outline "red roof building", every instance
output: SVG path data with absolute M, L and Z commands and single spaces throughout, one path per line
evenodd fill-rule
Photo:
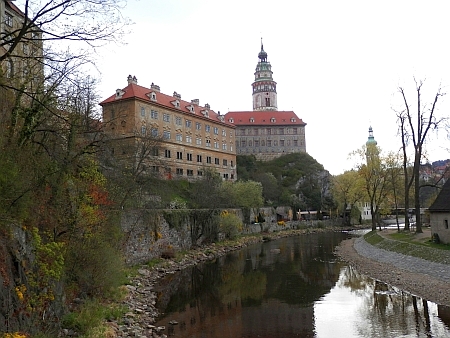
M 265 52 L 261 42 L 261 50 L 258 56 L 259 60 L 254 74 L 256 79 L 252 84 L 253 111 L 238 111 L 228 112 L 225 116 L 225 121 L 236 126 L 236 153 L 239 155 L 254 155 L 261 160 L 270 160 L 285 154 L 300 152 L 306 152 L 305 129 L 306 123 L 301 120 L 293 111 L 278 111 L 277 106 L 277 101 L 276 82 L 273 80 L 270 62 L 267 61 L 267 53 Z
M 203 175 L 206 169 L 210 168 L 216 170 L 223 179 L 236 180 L 235 126 L 224 119 L 224 115 L 212 111 L 208 103 L 201 107 L 198 98 L 189 102 L 181 99 L 181 95 L 176 92 L 171 95 L 161 94 L 159 86 L 153 84 L 148 88 L 138 85 L 136 77 L 129 75 L 128 84 L 124 89 L 117 89 L 115 93 L 100 103 L 103 109 L 103 120 L 106 132 L 110 135 L 117 145 L 113 153 L 124 155 L 131 151 L 130 142 L 138 144 L 144 139 L 151 139 L 158 144 L 159 149 L 146 159 L 147 165 L 152 170 L 168 178 L 176 177 L 195 178 Z

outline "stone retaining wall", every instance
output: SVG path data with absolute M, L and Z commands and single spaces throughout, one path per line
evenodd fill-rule
M 164 216 L 164 210 L 131 210 L 121 212 L 121 226 L 124 238 L 123 243 L 123 250 L 125 258 L 125 262 L 129 265 L 141 264 L 150 261 L 151 259 L 161 257 L 162 252 L 173 250 L 182 250 L 189 249 L 192 245 L 189 228 L 189 224 L 183 224 L 176 229 L 170 226 Z M 294 226 L 292 222 L 287 222 L 283 225 L 277 224 L 277 211 L 273 208 L 266 208 L 252 209 L 250 213 L 250 219 L 253 220 L 260 214 L 264 217 L 264 222 L 260 223 L 254 223 L 244 226 L 242 232 L 244 234 L 279 231 Z M 242 210 L 238 209 L 229 210 L 238 215 L 242 221 L 244 217 Z

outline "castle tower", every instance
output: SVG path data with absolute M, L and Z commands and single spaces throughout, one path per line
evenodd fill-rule
M 253 111 L 271 111 L 269 110 L 277 111 L 277 101 L 276 82 L 273 80 L 272 75 L 271 64 L 267 60 L 267 54 L 264 50 L 262 40 L 261 38 L 261 50 L 258 55 L 259 60 L 254 74 L 255 76 L 255 80 L 252 84 L 253 94 L 252 93 L 253 101 Z
M 374 137 L 373 134 L 373 130 L 371 126 L 369 128 L 369 135 L 368 139 L 366 143 L 366 163 L 368 164 L 374 160 L 378 160 L 376 162 L 380 161 L 379 160 L 379 151 L 377 147 L 377 142 Z
M 374 138 L 373 134 L 373 130 L 371 126 L 369 128 L 369 135 L 368 139 L 366 143 L 366 147 L 367 146 L 371 144 L 377 145 L 377 141 Z

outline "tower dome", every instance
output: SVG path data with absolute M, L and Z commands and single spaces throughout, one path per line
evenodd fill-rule
M 375 139 L 373 135 L 373 130 L 371 126 L 369 128 L 369 135 L 368 139 L 366 143 L 366 145 L 368 145 L 372 144 L 377 145 L 377 141 Z
M 263 44 L 261 42 L 261 50 L 258 55 L 258 57 L 261 61 L 262 62 L 267 62 L 267 54 L 264 50 L 263 48 Z
M 259 60 L 254 74 L 256 78 L 252 84 L 253 92 L 252 96 L 253 100 L 253 111 L 277 110 L 277 101 L 276 82 L 273 80 L 272 75 L 271 64 L 267 60 L 267 54 L 264 50 L 262 40 L 261 38 L 261 49 L 258 55 Z

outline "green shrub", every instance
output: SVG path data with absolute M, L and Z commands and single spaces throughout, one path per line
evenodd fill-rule
M 105 305 L 94 299 L 93 300 L 89 300 L 84 303 L 74 312 L 69 313 L 63 317 L 62 324 L 63 328 L 71 329 L 87 337 L 92 336 L 89 332 L 102 330 L 100 328 L 105 320 L 116 320 L 122 317 L 126 312 L 126 308 L 121 305 Z
M 92 237 L 81 242 L 73 243 L 68 250 L 66 257 L 66 275 L 68 283 L 71 284 L 78 289 L 78 293 L 82 295 L 93 296 L 102 296 L 106 297 L 115 289 L 126 282 L 125 272 L 123 268 L 123 262 L 118 250 L 109 242 L 100 238 Z
M 241 230 L 242 232 L 242 223 L 239 217 L 234 214 L 229 213 L 225 211 L 221 213 L 220 220 L 220 232 L 222 232 L 225 236 L 225 238 L 230 239 L 235 239 L 238 235 Z

